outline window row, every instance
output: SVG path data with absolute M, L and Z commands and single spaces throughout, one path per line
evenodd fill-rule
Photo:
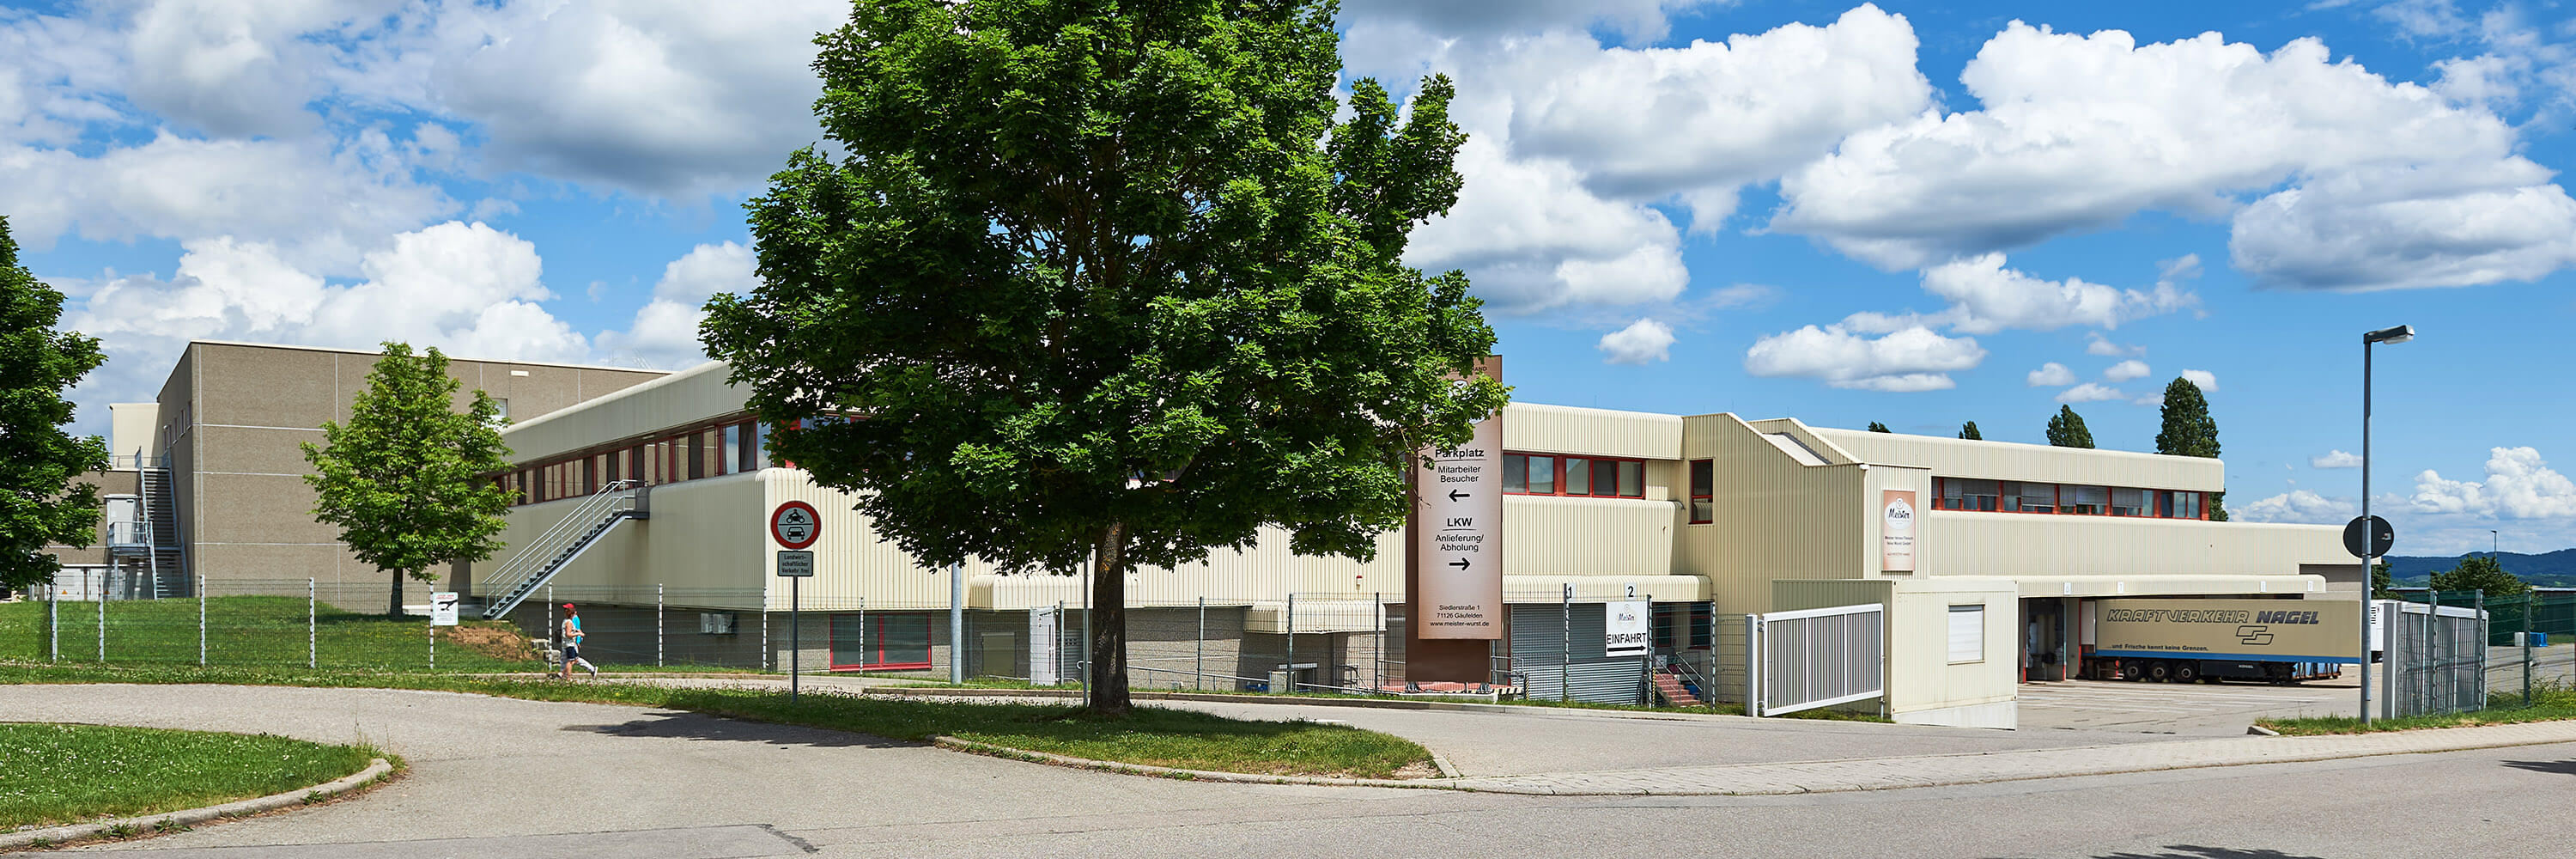
M 1503 492 L 1510 494 L 1643 498 L 1644 494 L 1644 460 L 1519 454 L 1506 453 L 1503 466 Z
M 499 486 L 514 493 L 515 504 L 531 504 L 590 495 L 619 480 L 650 486 L 756 470 L 767 465 L 767 430 L 757 422 L 745 421 L 675 433 L 612 450 L 598 451 L 523 468 L 497 478 Z
M 1949 510 L 2190 519 L 2205 519 L 2205 493 L 2086 485 L 1950 478 L 1935 478 L 1935 508 Z

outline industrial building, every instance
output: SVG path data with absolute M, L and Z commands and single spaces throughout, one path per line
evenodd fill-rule
M 154 402 L 111 404 L 111 470 L 83 476 L 107 501 L 97 540 L 88 548 L 51 547 L 66 569 L 67 594 L 102 592 L 121 597 L 193 594 L 201 580 L 216 594 L 237 591 L 225 584 L 313 578 L 327 601 L 363 606 L 381 605 L 388 575 L 356 559 L 338 539 L 338 528 L 313 519 L 314 493 L 302 478 L 311 471 L 299 445 L 323 441 L 322 423 L 348 420 L 351 404 L 381 355 L 368 351 L 194 340 L 181 352 Z M 476 389 L 489 393 L 513 420 L 533 418 L 666 375 L 661 371 L 530 362 L 485 361 L 451 357 L 448 372 L 461 383 L 457 408 L 463 409 Z
M 2223 463 L 2207 459 L 1809 427 L 1798 421 L 1513 404 L 1502 415 L 1507 636 L 1494 644 L 1495 677 L 1537 695 L 1634 700 L 1656 666 L 1691 666 L 1716 687 L 1753 669 L 1728 641 L 1747 615 L 1875 605 L 1869 702 L 1903 723 L 2012 727 L 2017 684 L 2062 679 L 2085 641 L 2092 600 L 2135 595 L 2357 600 L 2364 576 L 2331 526 L 2208 522 L 2206 495 L 2223 490 Z M 945 667 L 957 652 L 971 673 L 1041 679 L 1070 675 L 1080 642 L 1065 614 L 1085 593 L 1069 575 L 1012 575 L 965 566 L 966 647 L 948 639 L 950 578 L 878 540 L 847 498 L 771 461 L 725 365 L 713 363 L 568 402 L 506 430 L 518 467 L 496 478 L 519 493 L 503 553 L 461 572 L 454 586 L 537 629 L 548 628 L 557 592 L 580 595 L 592 625 L 650 632 L 657 653 L 678 638 L 700 659 L 839 670 L 901 671 Z M 1133 665 L 1139 685 L 1279 682 L 1378 686 L 1401 677 L 1403 535 L 1385 534 L 1374 562 L 1294 556 L 1279 533 L 1182 569 L 1136 569 L 1127 583 Z M 823 516 L 813 578 L 799 583 L 802 635 L 787 635 L 790 586 L 777 577 L 763 515 L 785 501 L 809 501 Z M 1607 655 L 1601 645 L 1609 605 L 1650 600 L 1655 650 L 1651 660 Z

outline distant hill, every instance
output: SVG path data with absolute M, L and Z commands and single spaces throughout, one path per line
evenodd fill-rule
M 2576 587 L 2576 547 L 2540 554 L 2502 553 L 2497 557 L 2505 570 L 2537 586 L 2552 587 Z M 2424 585 L 2432 573 L 2450 570 L 2456 566 L 2462 556 L 2387 556 L 2382 560 L 2390 565 L 2393 579 L 2400 585 Z M 2483 556 L 2489 553 L 2469 553 L 2473 556 Z

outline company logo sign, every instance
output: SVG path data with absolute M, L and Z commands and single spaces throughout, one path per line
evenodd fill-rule
M 1887 571 L 1910 572 L 1915 570 L 1917 510 L 1914 503 L 1915 493 L 1910 490 L 1885 490 L 1882 501 L 1882 569 Z

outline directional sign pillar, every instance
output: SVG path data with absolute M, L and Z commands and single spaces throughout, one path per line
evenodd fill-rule
M 1502 639 L 1507 620 L 1503 595 L 1501 467 L 1503 458 L 1500 414 L 1478 421 L 1473 439 L 1457 447 L 1423 452 L 1430 464 L 1414 469 L 1412 511 L 1407 526 L 1407 597 L 1410 602 L 1405 644 L 1407 681 L 1490 683 L 1493 641 Z M 1499 359 L 1487 358 L 1479 368 L 1487 376 L 1499 375 Z

